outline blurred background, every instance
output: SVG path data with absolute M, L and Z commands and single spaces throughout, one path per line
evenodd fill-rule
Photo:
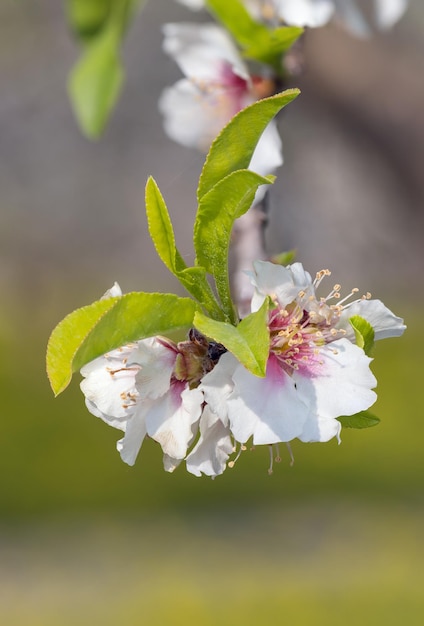
M 236 466 L 214 481 L 192 477 L 182 467 L 173 475 L 163 473 L 160 452 L 147 441 L 134 468 L 122 464 L 114 445 L 120 434 L 87 413 L 76 379 L 64 395 L 54 400 L 45 375 L 44 357 L 47 338 L 55 324 L 73 309 L 93 301 L 117 280 L 124 290 L 178 291 L 178 285 L 159 261 L 147 234 L 143 197 L 144 183 L 152 173 L 170 206 L 180 251 L 191 261 L 196 182 L 204 159 L 165 138 L 156 104 L 162 88 L 180 78 L 176 66 L 161 53 L 161 22 L 200 19 L 170 0 L 150 2 L 129 33 L 124 52 L 127 76 L 124 92 L 105 135 L 95 144 L 83 138 L 75 124 L 66 93 L 66 75 L 79 54 L 65 24 L 62 4 L 51 0 L 3 0 L 0 7 L 0 287 L 2 295 L 0 338 L 2 353 L 0 425 L 0 618 L 8 626 L 115 624 L 256 624 L 282 620 L 298 625 L 421 624 L 423 609 L 423 409 L 420 397 L 424 340 L 422 313 L 424 163 L 424 4 L 411 1 L 409 11 L 393 31 L 363 42 L 333 27 L 309 32 L 305 40 L 306 67 L 292 85 L 302 88 L 302 96 L 285 110 L 279 122 L 284 144 L 285 163 L 272 190 L 267 244 L 270 254 L 295 247 L 299 258 L 311 272 L 328 266 L 347 292 L 355 286 L 380 298 L 409 324 L 406 336 L 376 346 L 375 372 L 379 381 L 379 399 L 374 411 L 383 421 L 378 427 L 364 431 L 343 431 L 342 444 L 293 444 L 294 467 L 282 449 L 282 463 L 268 476 L 268 449 L 244 452 Z

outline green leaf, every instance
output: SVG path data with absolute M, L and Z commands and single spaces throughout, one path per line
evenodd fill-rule
M 294 27 L 281 27 L 267 32 L 266 37 L 251 40 L 250 44 L 243 52 L 244 56 L 267 64 L 273 67 L 277 74 L 282 74 L 283 68 L 281 60 L 282 55 L 295 43 L 304 32 L 304 28 Z
M 89 38 L 98 33 L 103 27 L 107 21 L 114 0 L 66 0 L 66 15 L 69 23 L 73 31 L 82 38 Z
M 82 56 L 71 72 L 68 88 L 74 112 L 83 132 L 90 138 L 94 139 L 99 137 L 104 128 L 121 90 L 124 74 L 119 57 L 119 40 L 114 30 L 107 30 L 88 45 Z
M 194 228 L 194 244 L 197 264 L 204 267 L 206 271 L 213 275 L 224 312 L 232 323 L 236 322 L 237 318 L 231 298 L 229 282 L 228 259 L 231 231 L 235 220 L 243 214 L 250 208 L 259 185 L 272 183 L 275 177 L 263 177 L 249 170 L 240 170 L 234 172 L 219 182 L 207 193 L 200 200 Z
M 197 193 L 199 200 L 221 180 L 234 171 L 248 168 L 254 151 L 261 135 L 272 118 L 284 107 L 299 95 L 300 91 L 296 89 L 290 89 L 276 95 L 256 102 L 239 112 L 224 128 L 212 144 L 205 162 L 200 178 Z
M 253 374 L 259 377 L 265 377 L 266 371 L 266 366 L 269 354 L 268 303 L 268 298 L 258 311 L 249 315 L 240 322 L 238 326 L 212 320 L 197 311 L 194 318 L 194 326 L 205 335 L 215 341 L 222 344 Z
M 243 50 L 243 55 L 251 59 L 271 65 L 280 75 L 282 69 L 281 56 L 291 47 L 304 31 L 297 27 L 282 27 L 271 29 L 253 18 L 240 0 L 206 0 L 206 4 L 209 9 L 231 34 Z
M 251 45 L 253 41 L 267 39 L 269 31 L 267 27 L 253 18 L 240 0 L 206 0 L 206 6 L 210 11 L 225 27 L 232 35 L 241 47 L 246 47 Z
M 146 185 L 145 195 L 146 209 L 149 232 L 158 254 L 165 265 L 172 273 L 176 274 L 186 268 L 186 264 L 177 249 L 175 243 L 175 236 L 167 207 L 162 195 L 154 179 L 150 176 Z
M 349 321 L 354 331 L 357 345 L 364 350 L 365 354 L 370 355 L 372 351 L 374 344 L 374 337 L 375 335 L 374 330 L 370 323 L 365 319 L 360 316 L 352 316 Z
M 380 419 L 367 411 L 363 411 L 351 416 L 342 416 L 336 419 L 346 428 L 351 428 L 360 429 L 372 427 L 377 425 L 380 423 Z
M 126 30 L 138 7 L 144 4 L 147 0 L 74 0 L 70 5 L 68 13 L 71 24 L 87 44 L 79 60 L 71 72 L 68 82 L 68 90 L 75 115 L 82 131 L 86 136 L 92 139 L 98 138 L 102 132 L 116 103 L 122 86 L 124 74 L 120 58 L 120 46 Z
M 123 296 L 102 299 L 71 313 L 58 324 L 51 334 L 47 349 L 47 372 L 53 391 L 57 396 L 68 386 L 73 373 L 87 363 L 111 350 L 115 349 L 133 341 L 161 334 L 166 334 L 179 330 L 187 330 L 192 326 L 194 314 L 197 309 L 195 302 L 188 298 L 180 298 L 172 294 L 129 293 Z
M 149 232 L 159 256 L 165 265 L 177 278 L 184 287 L 204 308 L 214 319 L 223 320 L 227 318 L 218 303 L 206 277 L 206 270 L 202 267 L 187 267 L 175 244 L 175 236 L 167 207 L 162 195 L 154 179 L 150 177 L 147 182 L 146 189 L 146 209 Z
M 285 266 L 290 265 L 295 260 L 297 253 L 297 249 L 291 249 L 293 250 L 286 251 L 272 256 L 270 261 L 275 264 Z
M 180 282 L 184 287 L 208 313 L 213 319 L 220 320 L 228 320 L 228 316 L 224 312 L 217 301 L 214 293 L 207 279 L 205 268 L 200 266 L 187 268 L 177 273 L 176 276 Z

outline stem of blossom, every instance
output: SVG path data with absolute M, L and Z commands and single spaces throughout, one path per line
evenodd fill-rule
M 266 194 L 262 202 L 256 204 L 246 213 L 237 220 L 234 225 L 232 242 L 233 270 L 231 278 L 234 300 L 241 318 L 250 313 L 250 305 L 253 294 L 253 287 L 246 271 L 253 271 L 253 261 L 266 259 L 264 233 L 267 222 Z

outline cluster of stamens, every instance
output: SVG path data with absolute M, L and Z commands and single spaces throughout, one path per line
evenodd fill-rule
M 330 276 L 331 272 L 327 269 L 317 273 L 312 285 L 312 293 L 308 290 L 299 291 L 295 300 L 285 308 L 278 306 L 270 312 L 269 322 L 271 341 L 270 349 L 274 353 L 285 370 L 289 373 L 304 366 L 323 364 L 319 358 L 320 348 L 341 338 L 346 334 L 345 330 L 336 327 L 343 310 L 354 303 L 345 304 L 347 300 L 358 292 L 357 288 L 352 289 L 348 295 L 341 300 L 341 285 L 335 284 L 327 296 L 316 299 L 315 290 L 320 284 L 324 277 Z M 370 299 L 372 294 L 367 293 L 358 300 Z M 337 300 L 337 304 L 329 304 L 332 299 Z M 337 350 L 333 349 L 333 353 L 337 354 Z

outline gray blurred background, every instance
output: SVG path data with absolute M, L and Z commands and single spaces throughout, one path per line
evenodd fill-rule
M 61 4 L 52 0 L 24 1 L 3 0 L 0 9 L 0 78 L 1 84 L 0 117 L 1 261 L 0 284 L 3 293 L 31 293 L 46 309 L 63 299 L 62 291 L 73 281 L 90 285 L 86 301 L 90 301 L 117 279 L 125 290 L 174 290 L 177 286 L 155 255 L 146 231 L 143 196 L 145 180 L 153 174 L 168 201 L 181 251 L 188 259 L 192 253 L 191 232 L 195 208 L 194 190 L 204 157 L 169 141 L 164 134 L 156 103 L 162 88 L 180 77 L 177 66 L 161 52 L 160 24 L 165 20 L 203 19 L 170 0 L 151 1 L 129 33 L 124 51 L 127 79 L 122 96 L 104 137 L 94 144 L 82 137 L 76 126 L 66 92 L 66 77 L 78 52 L 67 30 Z M 294 247 L 310 272 L 329 266 L 346 289 L 352 287 L 414 296 L 423 268 L 424 118 L 423 41 L 424 6 L 413 1 L 406 16 L 392 32 L 366 41 L 355 39 L 335 27 L 308 32 L 305 42 L 306 64 L 304 74 L 291 82 L 302 89 L 302 96 L 285 110 L 279 122 L 284 144 L 285 164 L 271 193 L 271 227 L 267 235 L 270 254 Z
M 378 343 L 373 367 L 379 382 L 375 413 L 383 419 L 380 426 L 364 431 L 343 430 L 342 445 L 292 443 L 296 462 L 293 468 L 284 449 L 282 462 L 269 477 L 267 448 L 244 453 L 235 467 L 214 481 L 192 477 L 181 467 L 172 475 L 163 473 L 161 456 L 150 440 L 146 442 L 134 468 L 123 465 L 114 447 L 120 434 L 86 412 L 76 379 L 63 395 L 54 400 L 44 372 L 45 347 L 52 328 L 68 312 L 99 297 L 116 279 L 124 290 L 175 291 L 180 288 L 156 256 L 147 233 L 143 197 L 146 178 L 153 174 L 166 198 L 174 223 L 178 247 L 189 262 L 192 258 L 191 233 L 195 210 L 195 190 L 204 157 L 165 138 L 156 104 L 162 88 L 181 77 L 174 63 L 161 53 L 161 22 L 199 19 L 172 0 L 152 0 L 131 29 L 123 50 L 128 79 L 107 131 L 98 143 L 84 139 L 76 126 L 66 93 L 66 77 L 79 53 L 65 26 L 62 3 L 55 0 L 3 0 L 0 5 L 0 347 L 2 358 L 0 382 L 0 622 L 12 626 L 114 626 L 118 624 L 255 626 L 284 620 L 298 626 L 421 625 L 424 606 L 422 583 L 424 500 L 422 369 L 423 330 L 422 313 L 424 162 L 424 2 L 411 2 L 408 12 L 392 32 L 361 42 L 332 27 L 308 33 L 305 39 L 306 71 L 291 82 L 303 92 L 279 117 L 286 161 L 270 194 L 269 254 L 296 247 L 299 258 L 311 272 L 328 267 L 347 292 L 354 286 L 381 298 L 409 324 L 404 338 Z

